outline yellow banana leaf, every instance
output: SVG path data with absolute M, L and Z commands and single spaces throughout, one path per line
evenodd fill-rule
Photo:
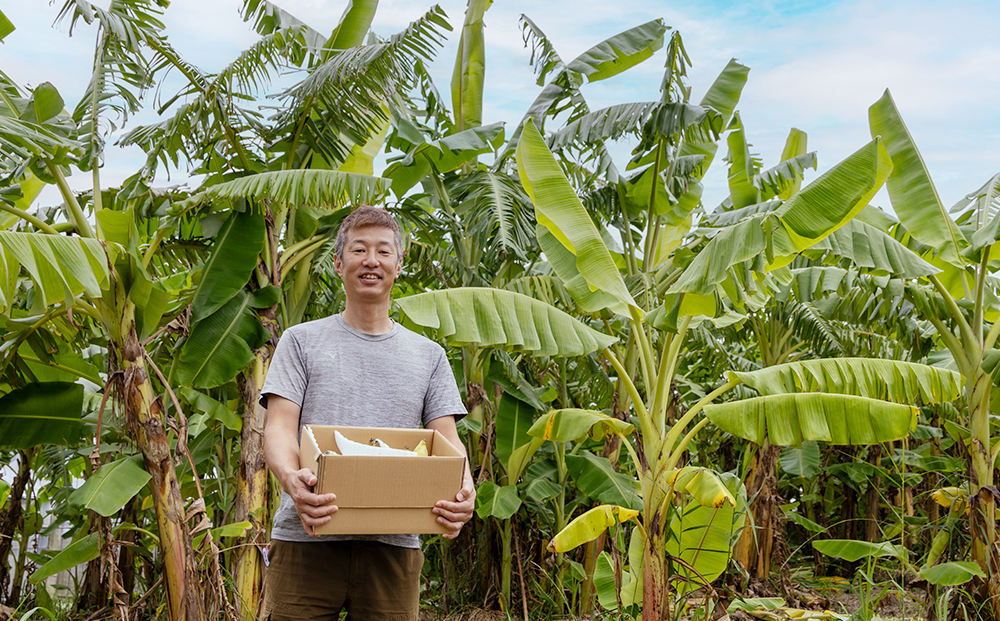
M 566 552 L 595 539 L 610 526 L 626 522 L 638 515 L 639 511 L 613 505 L 600 505 L 577 517 L 555 536 L 549 545 L 549 550 L 553 552 Z

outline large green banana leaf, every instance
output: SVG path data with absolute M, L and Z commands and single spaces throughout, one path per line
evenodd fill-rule
M 71 503 L 93 510 L 105 517 L 109 517 L 121 510 L 130 499 L 134 497 L 151 478 L 151 475 L 140 467 L 132 457 L 126 456 L 102 466 L 79 488 L 71 493 L 69 499 Z
M 566 465 L 579 490 L 598 503 L 616 505 L 635 510 L 642 509 L 642 502 L 639 496 L 639 483 L 631 475 L 614 470 L 609 459 L 597 455 L 589 451 L 582 451 L 580 455 L 566 455 Z
M 957 586 L 970 581 L 973 577 L 986 578 L 986 575 L 977 563 L 968 561 L 952 561 L 921 569 L 920 575 L 931 584 L 944 587 Z
M 962 397 L 962 376 L 956 372 L 937 367 L 894 360 L 855 358 L 834 358 L 830 359 L 807 360 L 777 365 L 750 372 L 729 371 L 730 379 L 737 378 L 763 395 L 817 392 L 850 395 L 893 402 L 901 404 L 922 405 L 954 401 Z
M 824 239 L 809 248 L 808 253 L 822 250 L 827 251 L 836 256 L 849 258 L 855 266 L 906 278 L 913 279 L 940 272 L 938 268 L 925 261 L 887 233 L 855 218 Z
M 253 350 L 262 345 L 270 338 L 270 334 L 263 326 L 258 316 L 250 309 L 267 303 L 256 301 L 254 296 L 240 291 L 221 308 L 195 325 L 183 346 L 177 370 L 179 381 L 198 388 L 211 388 L 226 383 L 253 361 Z
M 530 105 L 500 157 L 505 157 L 511 147 L 519 144 L 521 135 L 529 121 L 543 125 L 545 118 L 561 109 L 560 105 L 566 98 L 582 108 L 581 112 L 587 112 L 587 106 L 578 88 L 584 81 L 592 82 L 611 77 L 626 70 L 648 58 L 663 46 L 663 37 L 668 27 L 660 20 L 654 20 L 622 32 L 589 49 L 566 65 L 555 51 L 547 37 L 528 17 L 522 16 L 525 32 L 534 39 L 534 61 L 539 76 L 537 84 L 542 85 L 550 72 L 555 72 L 555 76 Z
M 595 410 L 569 408 L 553 410 L 538 418 L 528 431 L 529 435 L 555 442 L 563 442 L 576 441 L 588 437 L 594 440 L 601 440 L 605 437 L 618 433 L 625 435 L 632 433 L 634 428 L 631 424 Z
M 388 180 L 372 176 L 328 170 L 291 170 L 253 174 L 205 188 L 203 196 L 222 198 L 253 198 L 259 200 L 265 199 L 288 205 L 301 205 L 342 206 L 348 204 L 376 204 L 384 197 L 389 186 Z M 191 201 L 196 202 L 200 196 L 196 195 Z
M 695 293 L 701 295 L 710 295 L 715 293 L 715 286 L 723 282 L 729 275 L 729 270 L 732 266 L 760 258 L 766 247 L 767 241 L 763 228 L 766 216 L 757 215 L 721 230 L 694 258 L 676 282 L 667 292 L 668 294 L 683 293 Z
M 0 398 L 0 449 L 24 449 L 43 444 L 72 445 L 81 439 L 86 431 L 82 418 L 84 390 L 82 385 L 68 382 L 36 382 L 10 392 Z
M 888 180 L 887 187 L 894 212 L 907 230 L 916 240 L 935 249 L 942 259 L 956 266 L 962 266 L 962 261 L 958 254 L 968 243 L 946 211 L 935 188 L 921 156 L 887 88 L 881 99 L 869 108 L 869 122 L 872 136 L 881 136 L 893 163 L 893 171 Z
M 485 13 L 492 4 L 492 0 L 470 0 L 467 7 L 451 84 L 453 108 L 455 112 L 455 124 L 459 131 L 482 125 L 482 112 L 485 72 L 485 41 L 483 20 Z
M 641 316 L 643 312 L 631 296 L 609 251 L 597 229 L 536 128 L 528 123 L 518 145 L 516 154 L 519 174 L 522 184 L 534 203 L 537 221 L 544 226 L 569 250 L 575 255 L 577 268 L 591 288 L 606 292 L 631 308 Z
M 885 182 L 892 170 L 893 161 L 878 137 L 826 172 L 795 195 L 775 211 L 796 250 L 801 251 L 813 245 L 843 226 L 862 210 Z
M 213 240 L 213 249 L 202 271 L 202 275 L 191 305 L 192 310 L 191 321 L 196 323 L 219 309 L 244 287 L 257 264 L 259 254 L 263 248 L 265 230 L 263 213 L 249 209 L 243 212 L 233 212 Z
M 528 431 L 533 422 L 536 411 L 533 406 L 505 392 L 501 398 L 497 411 L 495 421 L 495 448 L 496 454 L 502 464 L 507 464 L 511 456 L 517 449 L 531 440 Z
M 780 394 L 706 406 L 704 411 L 707 418 L 724 431 L 762 445 L 767 441 L 774 445 L 801 447 L 803 441 L 817 440 L 844 445 L 871 444 L 901 439 L 915 429 L 919 411 L 916 407 L 856 396 L 820 393 Z
M 673 565 L 674 572 L 686 580 L 673 581 L 674 586 L 680 593 L 696 589 L 714 580 L 723 573 L 728 565 L 732 548 L 739 528 L 743 524 L 746 507 L 746 490 L 734 475 L 726 473 L 721 476 L 730 497 L 734 499 L 734 504 L 723 503 L 714 507 L 693 501 L 675 514 L 670 524 L 669 536 L 666 545 L 666 553 L 685 562 Z
M 0 309 L 6 309 L 14 299 L 17 285 L 18 266 L 22 267 L 36 285 L 36 295 L 41 295 L 43 304 L 47 305 L 66 300 L 68 295 L 73 296 L 83 293 L 93 297 L 101 296 L 101 287 L 107 283 L 109 262 L 113 262 L 120 250 L 118 245 L 93 239 L 36 233 L 0 231 Z
M 587 354 L 610 346 L 616 338 L 594 330 L 560 310 L 527 296 L 506 290 L 470 287 L 427 292 L 394 300 L 406 316 L 416 324 L 436 330 L 438 334 L 453 343 L 470 343 L 482 346 L 501 345 L 541 355 L 575 356 Z

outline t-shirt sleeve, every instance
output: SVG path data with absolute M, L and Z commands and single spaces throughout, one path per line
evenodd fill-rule
M 286 331 L 279 341 L 272 358 L 264 384 L 261 390 L 259 401 L 260 405 L 266 408 L 268 395 L 273 394 L 288 399 L 301 407 L 308 382 L 308 378 L 301 348 L 295 337 L 294 332 Z
M 445 416 L 454 416 L 457 421 L 466 416 L 467 412 L 461 397 L 453 371 L 442 348 L 436 348 L 437 359 L 430 380 L 424 403 L 423 421 L 425 425 L 430 421 Z

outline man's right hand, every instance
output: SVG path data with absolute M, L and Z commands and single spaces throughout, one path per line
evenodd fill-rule
M 305 531 L 309 535 L 315 537 L 314 527 L 330 522 L 330 516 L 339 509 L 334 503 L 337 497 L 333 494 L 313 494 L 313 487 L 317 482 L 317 477 L 308 469 L 304 468 L 290 474 L 283 485 L 285 491 L 292 499 Z

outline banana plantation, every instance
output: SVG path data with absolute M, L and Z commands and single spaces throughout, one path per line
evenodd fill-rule
M 421 619 L 1000 619 L 996 406 L 1000 412 L 1000 286 L 991 249 L 1000 237 L 1000 177 L 967 180 L 970 193 L 953 206 L 943 203 L 889 90 L 867 109 L 871 139 L 841 162 L 820 167 L 803 129 L 790 128 L 783 152 L 755 154 L 738 108 L 751 69 L 733 59 L 708 83 L 690 83 L 683 35 L 657 19 L 614 34 L 570 59 L 528 14 L 520 22 L 538 93 L 517 124 L 482 118 L 489 0 L 469 0 L 465 15 L 446 15 L 438 6 L 387 39 L 369 33 L 378 0 L 353 0 L 333 33 L 321 32 L 267 0 L 242 0 L 241 16 L 260 36 L 218 73 L 206 73 L 177 53 L 161 20 L 168 0 L 70 0 L 50 10 L 75 36 L 94 38 L 92 73 L 85 93 L 64 93 L 57 84 L 22 85 L 0 75 L 0 619 L 250 621 L 259 614 L 271 524 L 281 490 L 264 462 L 261 387 L 282 330 L 344 310 L 343 288 L 334 268 L 334 238 L 342 220 L 356 205 L 384 205 L 403 227 L 406 257 L 393 294 L 392 319 L 445 345 L 469 415 L 458 422 L 477 487 L 476 514 L 454 541 L 425 535 Z M 588 85 L 629 71 L 641 63 L 663 66 L 658 99 L 596 108 L 587 104 Z M 146 163 L 116 187 L 101 180 L 105 152 L 123 144 L 141 147 Z M 428 70 L 447 39 L 459 42 L 450 85 L 435 84 Z M 730 193 L 719 205 L 702 203 L 703 179 L 712 164 L 724 171 Z M 199 178 L 196 188 L 155 186 L 153 180 L 177 171 Z M 140 109 L 155 109 L 157 122 L 136 124 Z M 71 190 L 69 176 L 91 180 L 86 191 Z M 886 187 L 892 208 L 869 204 Z M 14 28 L 0 13 L 0 35 Z M 181 89 L 163 90 L 167 73 Z

